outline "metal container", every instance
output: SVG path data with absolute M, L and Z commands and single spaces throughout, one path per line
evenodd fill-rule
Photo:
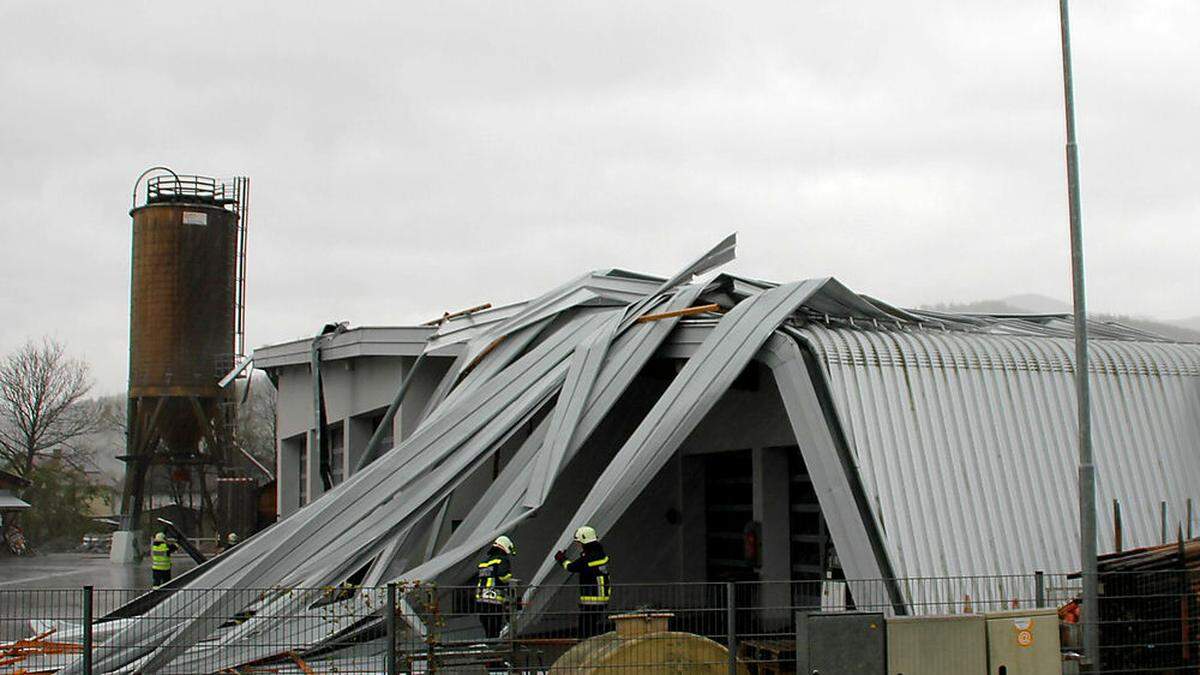
M 236 214 L 216 204 L 183 201 L 152 202 L 132 210 L 133 226 L 129 396 L 219 396 L 218 379 L 232 367 L 235 335 L 238 230 Z
M 979 614 L 967 614 L 948 616 L 923 616 L 895 617 L 887 619 L 887 654 L 889 675 L 947 675 L 980 674 L 987 672 L 987 636 L 984 616 Z
M 806 613 L 798 611 L 796 618 L 797 673 L 804 675 L 883 675 L 886 671 L 886 622 L 882 613 L 857 612 Z
M 1062 660 L 1060 650 L 1059 619 L 1055 608 L 995 612 L 986 614 L 989 670 L 992 675 L 1059 675 L 1062 671 Z
M 672 614 L 647 612 L 610 616 L 617 630 L 594 637 L 578 643 L 556 660 L 548 671 L 554 673 L 571 673 L 581 675 L 605 675 L 609 673 L 642 673 L 650 675 L 673 675 L 680 672 L 715 675 L 726 675 L 732 671 L 740 675 L 749 675 L 749 671 L 744 664 L 731 660 L 726 647 L 700 635 L 667 630 Z

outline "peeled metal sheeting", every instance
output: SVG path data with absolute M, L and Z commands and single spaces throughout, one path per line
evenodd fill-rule
M 122 650 L 111 653 L 96 665 L 109 670 L 133 665 L 150 673 L 182 657 L 189 663 L 203 648 L 192 647 L 218 623 L 239 609 L 236 589 L 280 582 L 314 581 L 346 573 L 369 555 L 378 556 L 381 549 L 400 556 L 410 540 L 399 541 L 406 528 L 413 527 L 499 442 L 562 386 L 570 355 L 578 351 L 576 389 L 565 400 L 575 402 L 566 423 L 573 428 L 582 413 L 578 400 L 586 400 L 616 331 L 613 312 L 623 312 L 625 303 L 637 301 L 639 290 L 665 288 L 652 279 L 631 275 L 608 278 L 591 276 L 582 287 L 549 294 L 539 306 L 526 305 L 505 323 L 508 330 L 541 333 L 536 325 L 570 309 L 574 315 L 563 318 L 558 327 L 523 354 L 518 340 L 503 364 L 483 371 L 458 393 L 453 379 L 442 390 L 451 399 L 425 420 L 405 442 L 293 516 L 256 547 L 243 546 L 238 567 L 231 566 L 234 555 L 197 577 L 196 585 L 230 589 L 183 605 L 182 596 L 173 596 L 147 613 L 158 625 L 149 637 L 156 648 L 146 656 L 139 650 Z M 485 334 L 476 337 L 466 355 L 481 354 Z M 473 364 L 459 356 L 458 373 Z M 262 628 L 268 632 L 285 628 L 277 622 Z M 238 641 L 241 630 L 224 636 L 229 641 Z
M 737 377 L 779 325 L 825 284 L 825 279 L 783 285 L 744 300 L 724 315 L 596 481 L 557 543 L 557 548 L 565 549 L 575 528 L 587 524 L 603 531 L 610 529 Z M 531 579 L 531 586 L 540 586 L 558 566 L 548 558 Z M 530 603 L 523 613 L 527 618 L 536 617 L 544 608 L 546 597 L 536 595 L 525 599 Z
M 568 462 L 671 332 L 679 317 L 632 326 L 613 343 L 589 387 L 573 388 L 575 398 L 587 400 L 580 408 L 572 434 L 544 436 L 552 421 L 543 421 L 484 494 L 447 542 L 439 555 L 406 573 L 404 579 L 431 579 L 476 554 L 478 548 L 532 514 L 540 507 L 559 469 Z M 699 284 L 682 288 L 665 307 L 665 312 L 692 306 L 703 289 Z M 574 410 L 577 405 L 561 398 L 566 394 L 560 394 L 559 406 Z M 538 460 L 546 464 L 540 470 L 530 468 Z M 539 479 L 532 478 L 540 471 Z

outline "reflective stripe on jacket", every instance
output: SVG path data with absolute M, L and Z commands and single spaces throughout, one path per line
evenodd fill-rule
M 584 605 L 606 605 L 611 598 L 611 580 L 609 568 L 609 558 L 599 542 L 591 542 L 583 545 L 583 551 L 577 560 L 566 560 L 561 564 L 567 571 L 579 575 L 579 604 Z
M 477 565 L 477 579 L 475 595 L 475 601 L 487 604 L 503 605 L 508 599 L 508 588 L 513 576 L 511 572 L 511 565 L 508 555 L 496 547 L 492 547 L 484 559 Z
M 160 571 L 171 570 L 172 566 L 170 544 L 163 542 L 161 543 L 154 543 L 151 548 L 152 558 L 152 569 Z

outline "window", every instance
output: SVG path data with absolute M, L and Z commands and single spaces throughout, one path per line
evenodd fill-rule
M 381 439 L 379 446 L 379 451 L 385 451 L 392 448 L 394 444 L 394 427 L 391 425 L 385 430 L 385 434 Z M 369 422 L 372 435 L 376 431 L 383 422 L 385 413 L 381 411 L 379 414 L 371 417 Z
M 747 525 L 753 521 L 753 507 L 752 454 L 750 449 L 707 454 L 703 456 L 705 462 L 706 544 L 707 577 L 709 581 L 738 581 L 753 578 L 754 572 L 751 562 L 746 559 L 744 541 Z
M 279 465 L 281 484 L 280 498 L 284 501 L 278 505 L 281 514 L 289 513 L 296 508 L 304 505 L 307 500 L 307 483 L 306 479 L 307 469 L 307 434 L 302 433 L 280 440 Z M 296 477 L 294 484 L 291 479 L 283 480 L 286 475 Z
M 330 463 L 331 483 L 336 486 L 344 480 L 345 474 L 345 431 L 343 423 L 338 422 L 328 428 L 328 439 L 330 451 Z
M 308 454 L 306 444 L 301 445 L 299 456 L 299 481 L 298 485 L 299 505 L 303 506 L 307 504 L 308 500 Z

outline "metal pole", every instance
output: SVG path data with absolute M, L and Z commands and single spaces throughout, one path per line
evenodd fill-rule
M 737 657 L 735 584 L 731 582 L 726 582 L 726 620 L 727 642 L 728 652 L 727 657 L 728 675 L 737 675 Z
M 82 651 L 82 672 L 86 675 L 92 675 L 93 671 L 93 600 L 94 586 L 87 585 L 83 587 L 83 613 L 82 626 L 83 630 Z
M 1078 151 L 1076 136 L 1070 39 L 1068 0 L 1060 0 L 1060 20 L 1066 131 L 1066 149 L 1073 301 L 1074 309 L 1075 377 L 1078 415 L 1080 548 L 1083 595 L 1082 613 L 1085 661 L 1092 664 L 1099 664 L 1098 583 L 1095 495 L 1096 480 L 1091 437 L 1087 331 L 1079 184 Z
M 398 675 L 398 668 L 396 650 L 396 621 L 397 599 L 397 587 L 395 582 L 387 583 L 387 613 L 385 617 L 385 623 L 387 639 L 386 666 L 387 675 Z
M 1046 607 L 1045 576 L 1044 572 L 1039 570 L 1035 572 L 1035 606 L 1038 608 L 1042 608 Z
M 1114 550 L 1117 552 L 1123 552 L 1123 530 L 1120 506 L 1117 499 L 1113 499 L 1114 544 Z

